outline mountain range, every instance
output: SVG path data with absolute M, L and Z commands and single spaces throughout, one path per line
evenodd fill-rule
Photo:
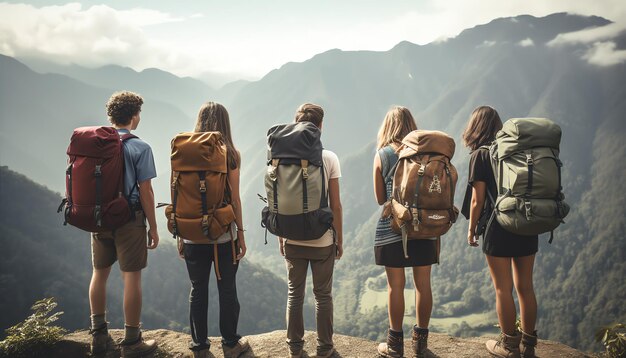
M 373 264 L 373 235 L 379 211 L 372 194 L 371 170 L 376 132 L 387 110 L 396 103 L 412 110 L 420 128 L 444 130 L 457 140 L 457 149 L 453 162 L 460 172 L 455 203 L 460 206 L 467 178 L 468 150 L 463 148 L 460 136 L 472 109 L 485 103 L 497 108 L 502 118 L 534 116 L 551 118 L 564 130 L 561 146 L 564 192 L 572 210 L 564 224 L 558 229 L 552 246 L 542 240 L 536 264 L 535 283 L 539 306 L 539 335 L 586 350 L 599 348 L 592 342 L 596 328 L 614 321 L 626 322 L 625 245 L 626 225 L 623 219 L 626 195 L 619 189 L 626 170 L 625 157 L 626 69 L 624 62 L 604 67 L 590 63 L 585 57 L 589 45 L 582 43 L 555 45 L 554 41 L 559 35 L 609 25 L 608 19 L 559 13 L 539 18 L 527 15 L 498 19 L 464 31 L 456 37 L 423 45 L 401 42 L 386 52 L 329 50 L 301 63 L 287 63 L 255 82 L 235 82 L 216 90 L 191 78 L 180 78 L 156 69 L 139 72 L 117 66 L 89 69 L 73 66 L 65 68 L 31 60 L 31 69 L 13 57 L 0 56 L 0 162 L 57 192 L 63 192 L 65 153 L 72 128 L 82 125 L 107 125 L 103 105 L 114 90 L 127 89 L 139 91 L 145 98 L 141 126 L 136 133 L 153 146 L 159 175 L 155 183 L 157 201 L 169 201 L 169 142 L 175 133 L 192 130 L 196 111 L 205 100 L 220 100 L 229 110 L 236 144 L 242 153 L 242 194 L 250 260 L 273 280 L 284 280 L 284 266 L 274 239 L 263 245 L 264 232 L 258 225 L 263 204 L 256 196 L 264 191 L 262 178 L 265 164 L 265 130 L 275 123 L 292 121 L 297 105 L 308 101 L 324 106 L 325 116 L 322 139 L 325 147 L 338 153 L 342 166 L 341 191 L 344 210 L 345 256 L 337 263 L 335 279 L 335 321 L 338 332 L 371 339 L 381 339 L 386 318 L 384 269 Z M 465 245 L 466 221 L 460 220 L 442 240 L 441 264 L 433 268 L 433 329 L 457 335 L 475 335 L 493 331 L 495 299 L 482 253 Z M 626 34 L 620 33 L 612 39 L 619 49 L 626 48 Z M 52 231 L 58 230 L 59 219 L 45 222 Z M 159 222 L 163 238 L 168 238 L 163 220 Z M 414 309 L 407 303 L 407 326 Z M 18 258 L 15 266 L 6 266 L 9 275 L 19 266 Z M 18 298 L 30 305 L 32 294 Z M 44 228 L 29 240 L 40 240 Z M 2 241 L 9 241 L 8 231 L 3 230 Z M 78 236 L 66 229 L 59 235 Z M 46 242 L 53 247 L 57 241 Z

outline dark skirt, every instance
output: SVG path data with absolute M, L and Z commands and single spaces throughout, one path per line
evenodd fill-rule
M 426 266 L 438 263 L 438 244 L 437 240 L 409 240 L 407 243 L 407 251 L 409 258 L 405 258 L 401 241 L 389 244 L 374 247 L 376 265 L 401 268 L 403 267 Z
M 538 236 L 536 235 L 527 236 L 514 234 L 509 232 L 502 228 L 495 218 L 483 241 L 483 253 L 487 255 L 498 257 L 522 257 L 536 254 L 538 250 Z

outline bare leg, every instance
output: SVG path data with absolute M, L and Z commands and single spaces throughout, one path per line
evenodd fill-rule
M 489 266 L 492 279 L 496 293 L 496 309 L 501 330 L 508 335 L 514 335 L 515 329 L 516 310 L 512 294 L 513 282 L 511 264 L 511 258 L 501 257 L 497 257 L 485 255 Z
M 105 314 L 106 308 L 106 284 L 112 267 L 102 269 L 93 269 L 92 276 L 89 288 L 89 296 L 91 315 L 100 315 Z
M 416 323 L 419 328 L 428 328 L 432 310 L 432 303 L 433 305 L 431 286 L 430 278 L 431 274 L 431 265 L 426 266 L 421 266 L 413 267 L 413 279 L 416 291 Z
M 123 304 L 124 312 L 125 324 L 129 326 L 136 327 L 140 326 L 140 319 L 142 304 L 141 271 L 136 271 L 132 272 L 122 272 L 122 276 L 124 280 L 124 300 Z
M 404 297 L 405 277 L 404 268 L 399 268 L 385 267 L 388 285 L 388 315 L 390 328 L 394 331 L 398 332 L 402 331 L 402 326 L 405 307 Z
M 519 299 L 522 330 L 529 334 L 534 334 L 537 312 L 537 304 L 533 284 L 533 270 L 535 255 L 513 258 L 513 275 L 516 291 Z

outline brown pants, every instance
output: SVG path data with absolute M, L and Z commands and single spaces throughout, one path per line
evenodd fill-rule
M 317 342 L 317 355 L 323 355 L 333 349 L 333 315 L 332 284 L 336 245 L 319 248 L 285 244 L 285 258 L 288 276 L 288 298 L 286 314 L 287 330 L 287 342 L 292 353 L 296 353 L 302 350 L 304 343 L 303 339 L 304 333 L 303 306 L 305 293 L 307 271 L 310 262 L 313 281 L 313 291 L 316 303 L 316 321 L 318 337 Z
M 92 233 L 92 261 L 94 269 L 102 269 L 110 267 L 118 260 L 121 272 L 132 272 L 139 271 L 147 266 L 147 233 L 144 214 L 142 211 L 137 211 L 134 219 L 114 231 L 110 231 L 97 233 Z

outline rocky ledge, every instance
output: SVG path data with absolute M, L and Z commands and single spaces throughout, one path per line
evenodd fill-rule
M 461 338 L 452 337 L 444 334 L 431 333 L 429 339 L 430 357 L 492 357 L 486 352 L 484 343 L 489 337 Z M 157 330 L 148 330 L 143 333 L 145 339 L 157 339 L 159 348 L 154 358 L 176 357 L 174 358 L 192 357 L 191 352 L 187 346 L 191 338 L 188 334 L 162 329 Z M 284 357 L 289 355 L 285 341 L 287 331 L 275 331 L 267 333 L 247 336 L 252 348 L 240 357 Z M 334 340 L 336 351 L 334 357 L 377 357 L 376 348 L 378 343 L 373 341 L 339 334 L 334 334 Z M 66 336 L 63 341 L 57 344 L 49 356 L 54 358 L 67 357 L 89 357 L 89 350 L 90 336 L 87 331 L 77 331 Z M 593 357 L 582 352 L 557 342 L 541 340 L 537 348 L 537 357 Z M 304 357 L 315 357 L 316 333 L 307 331 L 305 335 L 305 352 Z M 220 337 L 210 337 L 212 357 L 223 357 L 220 341 Z M 123 330 L 110 330 L 111 334 L 116 341 L 120 341 L 123 336 Z M 119 351 L 108 352 L 106 358 L 119 357 Z M 405 351 L 410 357 L 410 338 L 405 343 Z

